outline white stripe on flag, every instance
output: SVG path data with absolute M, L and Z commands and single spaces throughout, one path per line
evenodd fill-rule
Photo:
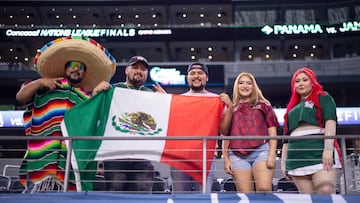
M 124 137 L 129 138 L 140 137 L 166 137 L 168 124 L 172 94 L 158 94 L 151 92 L 138 91 L 121 88 L 116 88 L 114 91 L 113 98 L 110 106 L 109 113 L 104 135 L 112 137 Z M 165 140 L 125 140 L 111 140 L 103 141 L 95 158 L 95 160 L 131 158 L 138 158 L 159 161 L 165 145 Z M 148 133 L 142 134 L 132 129 L 119 120 L 126 117 L 125 115 L 140 113 L 138 112 L 144 113 L 143 115 L 150 115 L 156 123 L 156 129 L 152 130 Z

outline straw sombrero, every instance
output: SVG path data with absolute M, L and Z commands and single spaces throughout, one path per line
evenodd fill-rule
M 91 91 L 96 85 L 102 81 L 107 81 L 109 82 L 116 70 L 116 59 L 110 54 L 108 50 L 94 40 L 86 37 L 73 37 L 65 37 L 56 39 L 44 45 L 34 58 L 34 67 L 41 77 L 61 77 L 65 76 L 65 65 L 68 61 L 72 60 L 81 62 L 85 64 L 87 68 L 83 80 L 78 84 L 87 91 Z

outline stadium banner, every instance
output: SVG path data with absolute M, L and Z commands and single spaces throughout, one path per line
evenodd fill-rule
M 360 107 L 337 107 L 337 111 L 338 123 L 340 125 L 360 125 Z M 20 110 L 8 110 L 4 111 L 0 111 L 0 128 L 2 127 L 13 128 L 20 128 L 24 127 L 23 124 L 23 118 L 22 118 L 24 111 Z M 286 109 L 284 108 L 275 108 L 274 110 L 277 116 L 280 125 L 283 125 L 283 121 L 284 121 L 283 117 Z

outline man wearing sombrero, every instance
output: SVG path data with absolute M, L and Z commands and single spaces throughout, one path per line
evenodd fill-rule
M 60 125 L 66 110 L 90 98 L 92 94 L 106 89 L 110 80 L 116 69 L 116 61 L 105 48 L 92 39 L 77 37 L 67 37 L 63 38 L 59 38 L 44 45 L 35 57 L 34 61 L 35 67 L 41 77 L 31 82 L 25 82 L 20 89 L 16 96 L 17 101 L 26 103 L 27 107 L 24 116 L 25 133 L 27 136 L 46 137 L 62 137 Z M 48 140 L 28 140 L 28 148 L 19 172 L 21 181 L 28 192 L 51 191 L 62 191 L 64 184 L 65 165 L 66 157 L 66 146 L 64 140 L 59 140 L 52 139 Z M 69 190 L 76 190 L 75 183 L 69 182 Z M 69 180 L 73 180 L 72 173 Z

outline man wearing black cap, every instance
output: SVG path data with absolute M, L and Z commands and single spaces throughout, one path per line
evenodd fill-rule
M 153 91 L 152 89 L 145 86 L 144 85 L 147 79 L 148 75 L 148 67 L 149 69 L 148 61 L 142 56 L 134 56 L 129 60 L 128 64 L 125 69 L 126 79 L 126 81 L 124 82 L 114 84 L 113 86 L 131 89 L 146 91 Z M 153 87 L 155 90 L 155 92 L 166 93 L 164 89 L 158 84 L 154 84 Z
M 206 90 L 206 84 L 208 80 L 209 74 L 208 69 L 206 65 L 202 63 L 197 62 L 189 65 L 187 70 L 187 74 L 186 78 L 190 89 L 181 95 L 196 96 L 200 96 L 219 97 L 227 105 L 223 113 L 223 120 L 225 120 L 224 118 L 231 118 L 232 110 L 232 102 L 227 94 L 223 93 L 219 95 L 215 93 L 210 92 Z M 184 172 L 176 169 L 175 168 L 171 168 L 170 172 L 173 184 L 172 183 L 172 187 L 173 193 L 178 193 L 201 192 L 202 190 L 202 186 L 191 177 Z M 206 193 L 210 193 L 212 184 L 214 177 L 216 157 L 216 150 L 215 155 L 206 184 Z
M 194 93 L 210 95 L 214 96 L 218 96 L 217 94 L 209 92 L 205 89 L 207 81 L 208 81 L 208 69 L 206 65 L 198 62 L 189 65 L 187 71 L 187 81 L 190 88 L 190 90 L 183 94 L 189 94 Z
M 106 189 L 109 191 L 123 191 L 129 193 L 150 193 L 152 187 L 154 174 L 154 170 L 153 166 L 150 161 L 141 159 L 122 159 L 120 160 L 110 160 L 104 161 L 104 175 L 107 182 L 106 185 Z M 117 83 L 112 86 L 131 89 L 145 91 L 153 91 L 151 88 L 144 86 L 148 76 L 148 67 L 149 69 L 148 61 L 144 57 L 140 56 L 133 56 L 129 61 L 125 69 L 126 78 L 126 82 Z M 164 89 L 160 85 L 156 84 L 154 86 L 155 92 L 166 93 Z

